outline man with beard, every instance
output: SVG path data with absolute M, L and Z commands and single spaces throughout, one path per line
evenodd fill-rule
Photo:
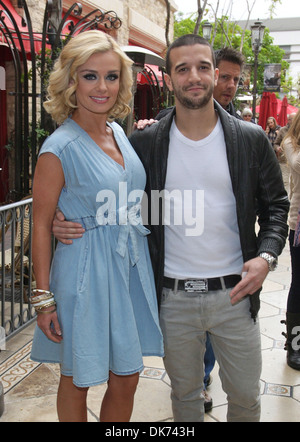
M 229 115 L 213 98 L 213 90 L 218 78 L 213 50 L 206 40 L 196 35 L 187 35 L 178 39 L 169 47 L 166 62 L 166 83 L 175 95 L 175 109 L 157 123 L 141 131 L 135 131 L 129 139 L 143 162 L 147 175 L 146 193 L 148 197 L 149 245 L 160 309 L 160 318 L 165 344 L 165 366 L 171 381 L 174 421 L 197 422 L 204 420 L 203 394 L 204 360 L 206 336 L 208 331 L 220 370 L 222 386 L 228 397 L 228 421 L 260 421 L 260 388 L 261 356 L 260 333 L 257 317 L 261 287 L 269 271 L 275 269 L 278 255 L 282 252 L 287 236 L 287 217 L 289 205 L 277 160 L 267 138 L 260 128 L 245 123 Z M 67 236 L 61 236 L 60 223 L 56 221 L 54 227 L 55 236 L 62 238 L 75 237 L 72 228 Z M 255 233 L 256 215 L 260 226 L 259 235 Z M 156 197 L 158 191 L 162 197 L 163 205 Z M 182 222 L 173 222 L 181 218 Z
M 169 47 L 166 60 L 166 83 L 175 96 L 175 109 L 156 124 L 133 133 L 130 140 L 144 164 L 148 177 L 146 189 L 149 198 L 152 190 L 164 191 L 165 207 L 171 207 L 170 220 L 176 218 L 181 196 L 189 189 L 193 197 L 181 204 L 183 224 L 167 223 L 161 208 L 159 225 L 151 225 L 151 212 L 156 210 L 149 202 L 150 230 L 149 243 L 160 306 L 160 317 L 165 343 L 165 366 L 171 380 L 174 421 L 203 421 L 203 362 L 206 334 L 208 330 L 219 367 L 223 388 L 228 397 L 228 421 L 258 421 L 260 417 L 260 388 L 261 358 L 260 333 L 257 318 L 261 286 L 269 271 L 275 268 L 278 256 L 283 249 L 287 235 L 288 200 L 274 153 L 262 130 L 254 125 L 248 125 L 229 115 L 213 98 L 213 91 L 218 79 L 212 47 L 200 36 L 188 35 L 179 38 Z M 204 223 L 202 233 L 194 236 L 190 223 L 185 223 L 187 212 L 195 214 L 202 203 L 196 196 L 199 189 L 203 191 L 204 198 L 203 205 Z M 261 228 L 257 239 L 255 232 L 256 208 Z
M 216 67 L 218 68 L 219 72 L 218 80 L 213 93 L 214 98 L 229 114 L 241 120 L 243 119 L 236 111 L 232 102 L 234 98 L 238 88 L 244 64 L 244 57 L 242 53 L 230 47 L 226 47 L 215 51 L 216 63 Z M 171 111 L 174 107 L 171 107 L 161 110 L 155 118 L 150 120 L 146 119 L 135 122 L 133 127 L 141 130 L 159 120 Z
M 230 47 L 226 47 L 219 50 L 215 51 L 216 62 L 216 66 L 219 72 L 218 79 L 213 91 L 214 99 L 231 115 L 242 120 L 242 119 L 236 111 L 232 102 L 237 91 L 244 63 L 244 57 L 242 53 Z M 206 346 L 206 350 L 204 358 L 205 368 L 204 387 L 203 394 L 205 398 L 204 402 L 205 412 L 212 410 L 213 402 L 212 397 L 208 394 L 207 389 L 212 380 L 210 373 L 213 369 L 215 364 L 215 358 L 211 344 L 209 334 L 207 334 Z M 168 108 L 160 111 L 155 120 L 141 120 L 134 124 L 135 128 L 144 129 L 148 124 L 152 124 L 159 120 L 172 111 L 172 108 Z

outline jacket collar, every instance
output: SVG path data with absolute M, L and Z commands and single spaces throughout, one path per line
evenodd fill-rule
M 214 99 L 214 106 L 218 113 L 223 129 L 226 147 L 227 158 L 228 162 L 231 179 L 234 193 L 236 195 L 238 188 L 238 162 L 239 158 L 238 151 L 238 133 L 237 126 L 240 124 L 237 118 L 227 113 Z
M 236 147 L 237 143 L 237 136 L 234 124 L 235 117 L 230 115 L 220 106 L 216 100 L 214 100 L 214 107 L 218 114 L 223 128 L 225 139 L 226 145 L 227 147 L 232 146 Z M 171 112 L 170 112 L 162 119 L 163 125 L 162 127 L 164 131 L 167 130 L 169 131 L 172 125 L 173 119 L 176 114 L 176 108 L 174 107 Z
M 230 124 L 231 118 L 235 118 L 235 117 L 231 115 L 220 106 L 218 102 L 214 99 L 214 106 L 216 111 L 217 111 L 221 121 L 221 122 L 225 133 L 229 127 L 233 128 L 234 127 Z M 165 130 L 171 127 L 173 120 L 173 119 L 176 114 L 176 107 L 173 107 L 171 112 L 167 113 L 166 116 L 160 121 L 164 121 L 163 128 Z

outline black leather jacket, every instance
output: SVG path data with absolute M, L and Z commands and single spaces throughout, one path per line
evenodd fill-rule
M 283 250 L 288 233 L 287 218 L 289 207 L 289 202 L 283 183 L 280 168 L 273 150 L 262 129 L 258 126 L 236 119 L 223 110 L 215 100 L 215 107 L 219 115 L 224 131 L 228 161 L 233 190 L 236 200 L 237 216 L 240 235 L 241 246 L 244 262 L 253 258 L 263 251 L 278 256 Z M 147 175 L 146 191 L 148 195 L 148 220 L 152 220 L 151 215 L 151 190 L 163 191 L 165 184 L 169 143 L 169 133 L 176 108 L 157 123 L 141 131 L 136 130 L 130 137 L 130 141 L 140 158 L 145 168 Z M 152 231 L 148 238 L 151 258 L 156 282 L 157 295 L 159 302 L 163 285 L 164 267 L 164 238 L 163 215 L 160 206 L 158 222 L 147 226 Z M 250 297 L 251 305 L 251 315 L 255 319 L 259 309 L 259 291 Z M 255 229 L 257 219 L 260 228 L 257 236 Z

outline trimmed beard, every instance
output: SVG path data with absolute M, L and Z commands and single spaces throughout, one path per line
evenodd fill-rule
M 174 94 L 177 99 L 185 108 L 193 110 L 200 109 L 206 106 L 209 102 L 210 101 L 213 94 L 214 89 L 214 85 L 213 84 L 211 85 L 206 87 L 202 85 L 200 87 L 205 87 L 206 91 L 205 95 L 200 98 L 190 98 L 185 96 L 184 94 L 185 88 L 183 90 L 177 89 L 173 86 Z

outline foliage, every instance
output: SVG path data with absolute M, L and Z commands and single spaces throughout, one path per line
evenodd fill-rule
M 192 34 L 194 30 L 195 26 L 196 15 L 194 14 L 192 15 L 188 18 L 183 18 L 183 14 L 182 13 L 178 13 L 174 22 L 174 39 L 186 34 Z

